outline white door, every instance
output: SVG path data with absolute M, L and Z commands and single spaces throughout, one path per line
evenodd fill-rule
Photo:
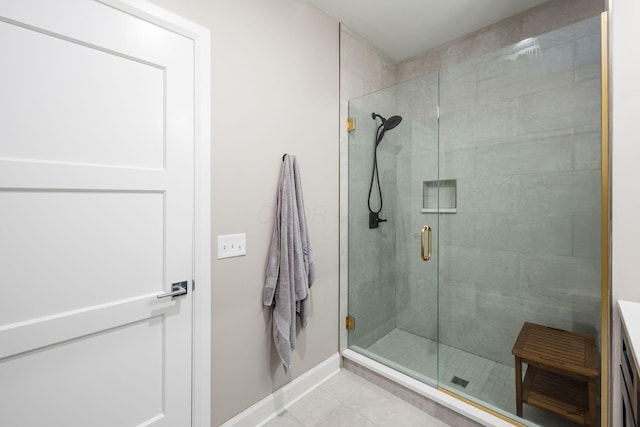
M 191 425 L 193 161 L 194 118 L 193 67 L 193 41 L 103 3 L 89 0 L 13 0 L 0 2 L 0 426 L 111 427 L 143 425 L 183 427 Z M 158 299 L 157 295 L 170 291 L 173 283 L 188 281 L 188 295 Z

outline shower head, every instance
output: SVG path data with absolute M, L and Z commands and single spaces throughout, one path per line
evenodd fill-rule
M 376 113 L 372 113 L 372 119 L 376 120 L 376 118 L 380 118 L 382 123 L 379 125 L 377 133 L 376 142 L 376 146 L 381 142 L 385 132 L 393 129 L 399 125 L 402 120 L 402 116 L 396 115 L 392 116 L 387 119 Z
M 401 116 L 396 115 L 388 118 L 384 124 L 384 129 L 386 130 L 390 130 L 394 128 L 399 125 L 402 120 Z

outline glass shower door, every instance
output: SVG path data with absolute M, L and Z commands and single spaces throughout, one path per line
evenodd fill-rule
M 349 347 L 406 374 L 432 385 L 437 383 L 437 321 L 438 266 L 437 239 L 438 125 L 437 121 L 438 73 L 432 73 L 362 97 L 349 101 L 349 116 L 356 118 L 356 129 L 349 136 L 349 314 L 355 318 L 355 330 L 349 332 Z M 378 172 L 381 184 L 382 202 L 380 217 L 387 220 L 371 230 L 368 222 L 369 204 L 375 211 L 381 205 L 375 183 L 368 203 L 374 156 L 376 131 L 381 122 L 372 120 L 372 112 L 387 118 L 396 115 L 402 116 L 401 124 L 386 133 L 377 148 Z M 421 253 L 422 228 L 426 225 L 431 229 L 424 232 L 425 258 L 431 247 L 431 259 L 425 262 Z
M 519 43 L 473 60 L 441 70 L 440 99 L 440 183 L 448 183 L 448 193 L 441 191 L 441 206 L 455 197 L 455 212 L 440 213 L 439 386 L 511 416 L 516 412 L 514 358 L 511 352 L 524 321 L 553 327 L 600 337 L 600 25 L 599 18 L 593 18 Z M 562 425 L 562 420 L 547 412 L 525 405 L 524 419 L 545 425 Z

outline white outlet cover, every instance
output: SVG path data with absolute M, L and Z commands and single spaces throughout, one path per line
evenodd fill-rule
M 217 237 L 218 245 L 218 254 L 217 259 L 221 259 L 233 257 L 244 256 L 246 255 L 246 233 L 241 233 L 239 234 L 220 235 Z

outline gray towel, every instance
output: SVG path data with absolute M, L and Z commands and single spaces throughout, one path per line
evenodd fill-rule
M 302 327 L 306 326 L 308 320 L 310 304 L 309 289 L 315 279 L 315 267 L 307 230 L 300 176 L 295 156 L 287 155 L 284 159 L 279 181 L 278 190 L 276 215 L 269 252 L 263 298 L 264 305 L 273 306 L 273 337 L 276 348 L 285 367 L 291 368 L 291 355 L 296 343 L 296 311 L 299 315 Z

